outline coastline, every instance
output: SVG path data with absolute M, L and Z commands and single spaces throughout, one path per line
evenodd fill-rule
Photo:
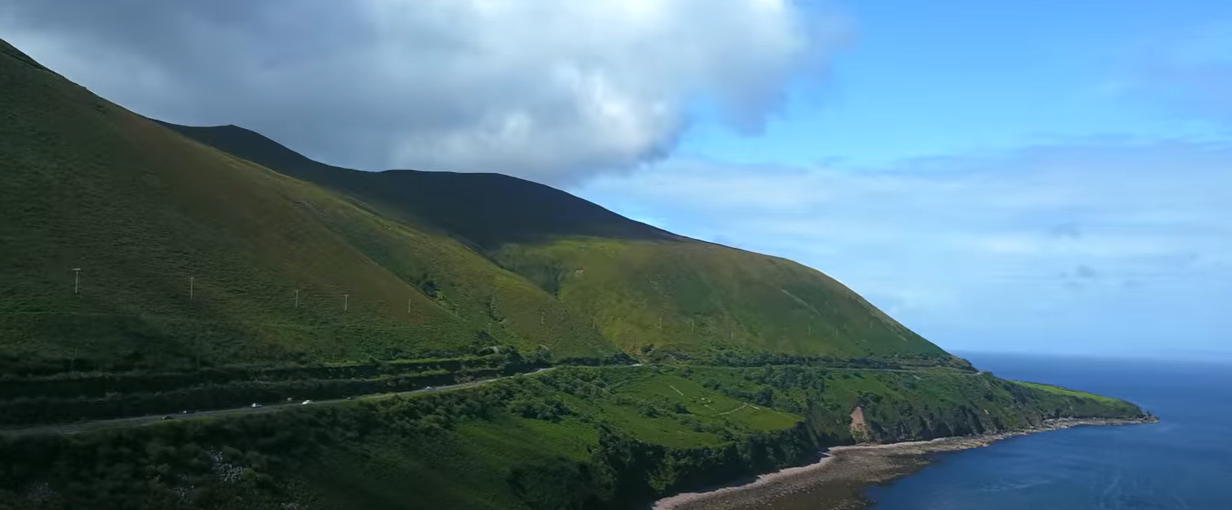
M 1081 419 L 1064 418 L 1045 421 L 1040 427 L 975 436 L 944 437 L 930 440 L 880 444 L 867 444 L 830 447 L 820 460 L 810 464 L 759 475 L 754 479 L 699 492 L 683 493 L 659 499 L 648 508 L 655 510 L 697 510 L 702 509 L 723 510 L 769 508 L 771 502 L 793 497 L 810 499 L 809 508 L 853 509 L 864 508 L 869 502 L 863 498 L 863 488 L 911 474 L 929 464 L 928 454 L 984 447 L 1007 438 L 1080 426 L 1109 426 L 1151 423 L 1158 420 L 1150 418 L 1128 420 L 1124 419 Z

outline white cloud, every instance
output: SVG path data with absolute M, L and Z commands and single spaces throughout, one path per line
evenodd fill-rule
M 46 65 L 139 112 L 176 122 L 200 124 L 232 123 L 255 129 L 329 162 L 372 169 L 392 167 L 509 173 L 551 182 L 569 182 L 606 169 L 625 168 L 666 155 L 690 119 L 690 105 L 702 100 L 714 104 L 733 128 L 754 132 L 780 107 L 785 86 L 796 75 L 817 71 L 846 34 L 841 19 L 785 0 L 370 0 L 301 0 L 177 2 L 158 0 L 44 0 L 0 4 L 0 34 Z

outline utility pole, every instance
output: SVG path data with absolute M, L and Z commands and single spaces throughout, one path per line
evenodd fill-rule
M 541 325 L 544 325 L 545 321 L 545 316 L 544 312 L 541 311 Z
M 72 268 L 75 274 L 74 287 L 74 294 L 79 294 L 79 273 L 81 270 L 81 268 Z
M 77 348 L 72 349 L 72 354 L 70 360 L 70 372 L 75 372 L 75 360 L 77 356 Z
M 190 300 L 194 300 L 195 281 L 195 277 L 191 276 L 190 277 Z
M 349 309 L 349 294 L 344 294 L 344 311 L 348 311 Z
M 407 314 L 410 314 L 411 312 L 411 299 L 408 299 L 407 302 Z
M 299 293 L 300 293 L 299 289 L 295 289 L 295 296 L 294 301 L 295 299 L 295 305 L 294 305 L 297 310 L 298 306 L 299 298 Z

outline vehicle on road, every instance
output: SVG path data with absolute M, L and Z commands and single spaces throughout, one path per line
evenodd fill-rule
M 314 402 L 311 400 L 305 400 L 300 404 L 302 405 L 306 405 L 311 404 Z
M 261 404 L 257 403 L 252 403 L 251 406 L 251 408 L 261 408 L 262 406 Z
M 161 420 L 169 420 L 173 419 L 173 416 L 171 415 L 165 415 L 163 416 L 162 416 Z

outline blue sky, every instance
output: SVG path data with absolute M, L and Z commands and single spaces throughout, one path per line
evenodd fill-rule
M 1232 356 L 1232 128 L 1232 5 L 1219 1 L 931 2 L 873 0 L 839 5 L 853 29 L 851 37 L 825 73 L 799 78 L 790 85 L 787 104 L 758 135 L 736 132 L 705 112 L 686 132 L 672 156 L 645 169 L 573 187 L 574 192 L 629 215 L 689 235 L 789 257 L 833 275 L 935 342 L 950 349 L 1182 357 Z
M 856 33 L 847 50 L 838 53 L 827 75 L 815 77 L 823 81 L 793 84 L 790 104 L 763 136 L 748 137 L 704 121 L 689 132 L 677 154 L 694 154 L 722 160 L 810 164 L 838 157 L 858 163 L 882 163 L 928 155 L 1011 148 L 1054 137 L 1123 134 L 1153 136 L 1205 136 L 1226 132 L 1226 119 L 1188 118 L 1166 106 L 1134 97 L 1127 88 L 1141 86 L 1149 67 L 1160 62 L 1232 58 L 1232 8 L 1219 1 L 1185 1 L 1181 2 L 1089 0 L 1070 2 L 991 2 L 973 1 L 922 2 L 874 0 L 841 4 Z
M 0 3 L 0 35 L 41 62 L 109 99 L 147 116 L 192 125 L 235 124 L 254 129 L 318 160 L 349 167 L 502 172 L 560 187 L 637 219 L 695 237 L 790 258 L 828 273 L 934 342 L 949 349 L 1232 359 L 1232 11 L 1227 0 L 922 1 L 906 0 L 218 0 L 209 2 L 44 0 Z

